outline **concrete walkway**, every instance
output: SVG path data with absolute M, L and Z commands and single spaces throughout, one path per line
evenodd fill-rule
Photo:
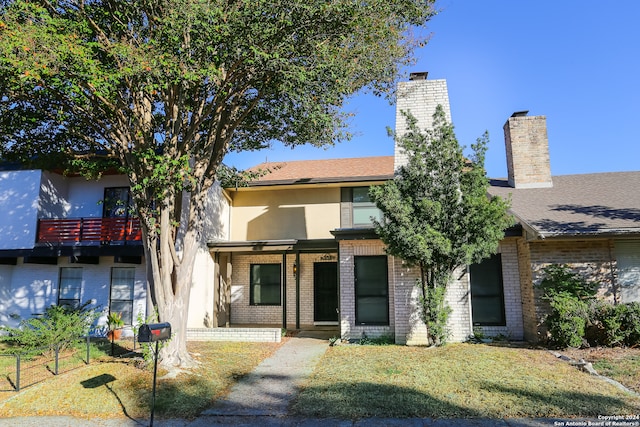
M 313 370 L 328 347 L 328 340 L 300 336 L 290 339 L 271 356 L 259 364 L 254 371 L 237 382 L 225 398 L 216 402 L 214 407 L 203 412 L 201 418 L 220 416 L 286 416 L 289 405 L 297 393 L 298 389 Z

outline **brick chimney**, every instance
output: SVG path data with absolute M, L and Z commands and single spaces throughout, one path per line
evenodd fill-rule
M 508 180 L 510 186 L 516 188 L 543 188 L 552 187 L 552 180 L 550 166 L 546 120 L 546 116 L 527 116 L 528 111 L 520 111 L 512 114 L 505 124 L 504 130 L 507 162 Z
M 406 132 L 406 121 L 402 112 L 410 112 L 417 120 L 418 127 L 423 130 L 432 128 L 433 116 L 438 104 L 443 106 L 448 121 L 451 121 L 451 114 L 446 80 L 442 79 L 436 80 L 427 80 L 427 72 L 410 73 L 409 81 L 398 83 L 396 98 L 396 119 L 395 132 L 399 137 Z M 396 143 L 394 154 L 395 157 L 394 166 L 395 171 L 402 165 L 406 164 L 406 156 Z

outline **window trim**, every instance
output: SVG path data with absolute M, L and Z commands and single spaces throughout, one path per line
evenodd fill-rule
M 250 263 L 249 270 L 249 285 L 250 295 L 249 306 L 282 306 L 282 285 L 283 281 L 282 274 L 282 263 Z M 256 303 L 254 299 L 255 297 L 254 270 L 254 266 L 277 266 L 279 271 L 278 278 L 279 276 L 278 291 L 278 303 Z M 270 285 L 273 286 L 275 289 L 275 285 Z

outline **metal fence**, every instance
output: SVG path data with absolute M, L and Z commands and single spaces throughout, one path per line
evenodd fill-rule
M 52 347 L 25 350 L 23 349 L 8 353 L 0 354 L 0 392 L 7 391 L 17 391 L 45 380 L 53 376 L 67 372 L 89 364 L 91 360 L 92 349 L 96 350 L 97 357 L 121 357 L 136 354 L 136 336 L 131 340 L 108 341 L 103 339 L 92 340 L 89 336 L 76 341 L 60 343 Z

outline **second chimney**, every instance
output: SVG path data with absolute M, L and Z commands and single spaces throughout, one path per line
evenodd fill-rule
M 513 114 L 504 125 L 504 130 L 507 160 L 508 182 L 511 187 L 518 188 L 543 188 L 552 187 L 552 180 L 550 166 L 546 120 L 546 116 L 527 116 L 528 111 L 521 111 Z

